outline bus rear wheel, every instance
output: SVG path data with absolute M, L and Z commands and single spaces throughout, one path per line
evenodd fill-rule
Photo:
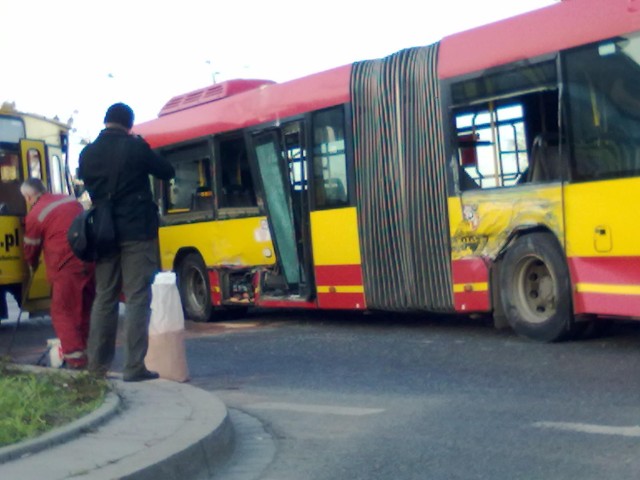
M 573 323 L 570 281 L 568 268 L 559 244 L 553 234 L 539 232 L 521 236 L 517 239 L 504 256 L 500 278 L 500 295 L 502 306 L 509 323 L 517 334 L 537 341 L 554 342 L 570 338 Z
M 195 253 L 189 253 L 181 262 L 177 270 L 178 284 L 181 299 L 185 317 L 193 321 L 204 322 L 208 321 L 212 312 L 212 305 L 210 293 L 210 286 L 209 279 L 206 267 L 200 255 Z

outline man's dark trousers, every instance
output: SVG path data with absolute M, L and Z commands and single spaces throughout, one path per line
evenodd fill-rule
M 151 287 L 155 274 L 159 271 L 157 238 L 152 240 L 121 242 L 119 253 L 96 261 L 95 273 L 96 285 L 96 296 L 92 309 L 88 349 L 89 364 L 88 368 L 90 372 L 104 374 L 110 368 L 114 357 L 118 322 L 118 297 L 123 293 L 126 306 L 124 322 L 125 348 L 123 377 L 134 376 L 146 370 L 144 362 L 148 347 L 148 328 L 150 316 Z

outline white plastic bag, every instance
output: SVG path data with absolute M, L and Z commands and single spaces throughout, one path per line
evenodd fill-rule
M 179 292 L 176 283 L 176 274 L 173 272 L 161 272 L 156 275 L 152 288 L 151 315 L 149 330 L 149 334 L 157 334 L 180 330 L 184 329 L 184 317 Z
M 161 272 L 156 275 L 152 288 L 151 317 L 149 327 L 149 344 L 145 362 L 147 369 L 158 372 L 161 378 L 185 383 L 189 378 L 184 341 L 184 317 L 179 294 L 176 284 L 176 275 L 172 272 Z

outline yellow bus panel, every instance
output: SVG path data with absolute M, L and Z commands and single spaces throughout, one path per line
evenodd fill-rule
M 546 186 L 531 185 L 513 189 L 506 188 L 490 190 L 465 191 L 460 198 L 449 198 L 450 229 L 452 241 L 452 257 L 454 261 L 471 255 L 495 258 L 515 230 L 539 226 L 545 226 L 555 233 L 558 239 L 562 244 L 564 235 L 562 208 L 562 187 L 558 184 Z
M 638 205 L 638 197 L 640 190 L 640 178 L 632 178 L 571 184 L 565 187 L 565 215 L 567 227 L 567 257 L 613 256 L 630 257 L 640 256 L 640 209 Z
M 316 266 L 327 265 L 353 265 L 361 263 L 356 207 L 311 212 L 311 227 L 314 263 Z
M 240 266 L 269 265 L 275 263 L 275 252 L 265 216 L 248 218 L 192 223 L 160 228 L 159 233 L 161 261 L 163 270 L 173 269 L 175 256 L 180 249 L 192 247 L 199 251 L 208 267 L 215 266 L 233 265 Z

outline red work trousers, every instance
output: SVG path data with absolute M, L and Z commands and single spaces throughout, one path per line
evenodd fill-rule
M 90 320 L 90 313 L 95 294 L 95 285 L 93 265 L 78 265 L 74 261 L 72 265 L 67 265 L 50 277 L 52 288 L 51 306 L 50 311 L 54 330 L 61 343 L 62 353 L 66 355 L 86 351 Z M 87 361 L 85 356 L 83 363 Z

